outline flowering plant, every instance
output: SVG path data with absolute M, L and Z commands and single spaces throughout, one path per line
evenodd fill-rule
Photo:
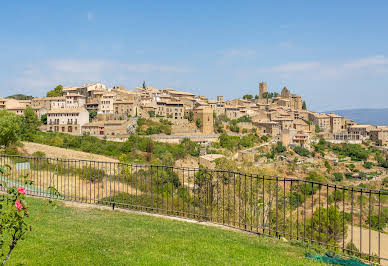
M 24 187 L 13 187 L 5 182 L 0 182 L 0 256 L 3 266 L 16 246 L 19 240 L 21 240 L 27 231 L 31 230 L 31 226 L 28 225 L 25 218 L 28 216 L 28 206 L 25 198 L 26 190 Z M 10 169 L 10 166 L 0 166 L 0 176 L 7 176 Z M 31 181 L 26 180 L 24 184 L 31 184 Z

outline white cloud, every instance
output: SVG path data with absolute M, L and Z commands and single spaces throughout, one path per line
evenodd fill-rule
M 372 75 L 382 73 L 386 73 L 388 70 L 388 58 L 379 54 L 378 56 L 374 56 L 368 57 L 345 61 L 321 61 L 293 62 L 267 67 L 263 67 L 255 70 L 256 73 L 271 73 L 280 75 L 282 77 L 291 77 L 306 79 L 310 78 L 315 80 L 320 79 L 336 79 L 347 78 L 364 74 Z
M 191 68 L 183 66 L 154 64 L 147 63 L 129 64 L 124 62 L 93 59 L 88 60 L 72 59 L 51 59 L 27 65 L 22 72 L 17 74 L 15 78 L 10 78 L 10 83 L 17 88 L 23 88 L 30 93 L 35 95 L 44 93 L 47 89 L 59 84 L 67 86 L 99 81 L 114 84 L 121 82 L 133 83 L 135 80 L 147 77 L 155 80 L 163 78 L 167 75 L 173 75 L 194 72 L 195 70 Z
M 246 57 L 256 55 L 256 51 L 252 49 L 229 49 L 227 50 L 222 50 L 217 53 L 221 54 L 224 57 Z
M 387 57 L 380 55 L 379 55 L 371 57 L 363 58 L 347 62 L 344 63 L 344 68 L 351 69 L 359 69 L 373 67 L 378 67 L 386 65 L 388 65 L 388 58 L 385 58 Z
M 87 16 L 88 21 L 92 21 L 93 19 L 93 13 L 90 11 L 88 11 Z
M 280 73 L 297 72 L 306 71 L 314 69 L 316 69 L 320 66 L 320 62 L 299 62 L 295 63 L 288 63 L 275 66 L 262 68 L 257 71 L 262 72 L 275 72 Z
M 285 48 L 289 49 L 293 47 L 293 43 L 290 41 L 282 41 L 284 42 L 280 42 L 278 45 L 280 46 L 278 47 Z

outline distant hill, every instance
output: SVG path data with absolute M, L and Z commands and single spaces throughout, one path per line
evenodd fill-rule
M 5 98 L 11 99 L 22 100 L 29 100 L 33 99 L 33 96 L 29 96 L 22 94 L 16 94 L 12 95 Z
M 338 114 L 354 121 L 360 124 L 382 125 L 388 125 L 388 108 L 383 108 L 385 109 L 355 109 L 341 110 L 329 111 Z

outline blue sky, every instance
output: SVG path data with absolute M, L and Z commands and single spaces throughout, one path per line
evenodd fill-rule
M 130 89 L 141 85 L 143 80 L 149 85 L 159 88 L 173 88 L 205 95 L 212 98 L 222 94 L 229 100 L 247 93 L 258 94 L 258 82 L 267 81 L 270 91 L 279 91 L 285 85 L 293 92 L 302 95 L 306 100 L 310 109 L 318 111 L 353 108 L 388 108 L 388 1 L 65 1 L 7 1 L 2 3 L 0 19 L 0 96 L 21 93 L 37 96 L 44 95 L 47 90 L 59 84 L 68 86 L 100 81 L 110 86 L 123 85 Z

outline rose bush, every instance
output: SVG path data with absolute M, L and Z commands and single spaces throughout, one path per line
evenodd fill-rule
M 31 230 L 31 226 L 27 224 L 26 219 L 25 219 L 28 215 L 28 207 L 25 196 L 27 190 L 23 187 L 14 187 L 10 186 L 5 182 L 0 181 L 0 192 L 1 190 L 0 199 L 0 256 L 3 266 L 16 246 L 19 240 L 23 239 L 24 236 L 27 231 Z M 0 169 L 0 176 L 7 176 L 10 166 L 2 166 Z M 24 184 L 31 184 L 31 181 L 26 180 Z

